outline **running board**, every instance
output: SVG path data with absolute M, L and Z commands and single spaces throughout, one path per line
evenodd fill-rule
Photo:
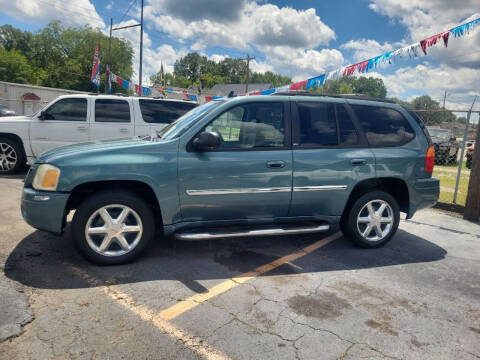
M 324 232 L 330 230 L 330 225 L 325 224 L 323 225 L 295 227 L 283 228 L 274 228 L 250 230 L 213 231 L 211 232 L 182 232 L 175 234 L 176 239 L 181 240 L 202 240 L 224 238 L 244 237 L 259 236 L 282 235 L 302 234 L 309 233 Z

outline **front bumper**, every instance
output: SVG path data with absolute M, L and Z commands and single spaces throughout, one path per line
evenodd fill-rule
M 436 178 L 427 178 L 425 179 L 419 179 L 415 180 L 413 184 L 409 187 L 410 207 L 407 216 L 408 219 L 412 217 L 416 211 L 421 209 L 430 207 L 436 204 L 438 200 L 440 192 L 440 180 Z
M 66 213 L 65 211 L 67 202 L 70 194 L 65 193 L 38 191 L 28 187 L 23 189 L 21 204 L 21 210 L 23 218 L 28 224 L 37 229 L 51 232 L 57 234 L 61 234 L 63 229 L 64 221 Z

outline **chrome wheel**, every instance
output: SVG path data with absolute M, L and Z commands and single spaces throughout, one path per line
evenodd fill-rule
M 373 200 L 364 205 L 358 214 L 357 221 L 357 228 L 359 233 L 365 240 L 374 242 L 383 240 L 390 232 L 393 226 L 394 220 L 392 207 L 386 201 L 378 199 L 379 200 Z
M 85 237 L 90 248 L 96 252 L 104 256 L 121 256 L 133 250 L 138 244 L 142 236 L 143 230 L 142 222 L 139 216 L 134 210 L 127 206 L 115 204 L 105 206 L 97 210 L 91 215 L 86 224 L 85 231 Z
M 8 171 L 14 168 L 17 162 L 17 154 L 14 148 L 10 145 L 6 143 L 0 143 L 0 171 Z

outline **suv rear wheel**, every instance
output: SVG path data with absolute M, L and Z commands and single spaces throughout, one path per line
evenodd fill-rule
M 342 228 L 346 235 L 357 245 L 367 248 L 376 248 L 381 246 L 388 242 L 395 234 L 399 224 L 400 214 L 398 205 L 395 199 L 389 194 L 383 191 L 376 190 L 364 194 L 354 201 L 353 205 L 349 210 Z
M 77 246 L 88 260 L 101 264 L 119 264 L 131 261 L 140 255 L 154 237 L 154 218 L 148 205 L 140 198 L 128 192 L 104 192 L 93 196 L 81 203 L 76 212 L 72 222 L 72 231 L 74 240 Z
M 19 172 L 24 168 L 26 161 L 25 153 L 24 153 L 22 145 L 15 141 L 9 138 L 0 138 L 0 174 L 13 174 Z

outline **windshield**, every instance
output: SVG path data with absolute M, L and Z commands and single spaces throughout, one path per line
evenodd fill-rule
M 211 101 L 191 110 L 166 127 L 161 131 L 157 134 L 163 139 L 169 140 L 175 138 L 181 135 L 185 131 L 191 127 L 196 121 L 202 118 L 211 111 L 225 101 Z
M 440 138 L 445 140 L 449 140 L 451 136 L 449 131 L 438 129 L 428 129 L 429 132 L 432 137 L 435 137 Z

